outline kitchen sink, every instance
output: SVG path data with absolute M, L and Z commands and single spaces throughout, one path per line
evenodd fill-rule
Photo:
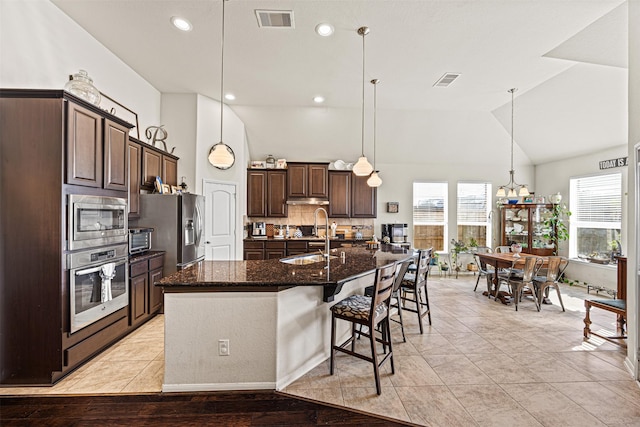
M 305 254 L 304 255 L 300 255 L 288 257 L 280 259 L 280 262 L 297 265 L 305 265 L 320 262 L 324 262 L 325 258 L 322 254 Z M 330 255 L 328 259 L 334 259 L 338 257 Z

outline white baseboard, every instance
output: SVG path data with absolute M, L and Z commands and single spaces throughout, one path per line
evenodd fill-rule
M 162 392 L 189 392 L 212 391 L 230 391 L 253 390 L 276 390 L 276 384 L 272 382 L 256 382 L 250 383 L 213 383 L 191 384 L 162 384 Z

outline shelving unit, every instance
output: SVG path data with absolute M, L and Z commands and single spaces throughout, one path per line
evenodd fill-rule
M 551 239 L 543 236 L 552 234 L 552 230 L 543 223 L 552 215 L 553 204 L 509 204 L 501 206 L 501 245 L 510 246 L 517 243 L 521 244 L 524 252 L 536 255 L 545 256 L 553 255 L 556 250 L 555 242 Z

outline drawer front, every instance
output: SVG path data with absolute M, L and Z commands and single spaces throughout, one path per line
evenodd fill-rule
M 137 262 L 130 265 L 130 277 L 134 277 L 138 276 L 142 274 L 146 274 L 148 270 L 148 260 L 144 260 L 144 261 Z
M 291 241 L 287 242 L 287 249 L 301 249 L 306 250 L 307 248 L 307 242 L 305 241 Z
M 269 249 L 286 249 L 286 242 L 284 241 L 269 241 L 267 242 L 266 243 L 266 248 Z
M 244 244 L 244 248 L 247 249 L 263 249 L 264 247 L 264 243 L 266 242 L 258 241 L 245 241 Z
M 164 261 L 164 255 L 160 255 L 149 259 L 149 270 L 154 270 L 163 267 Z

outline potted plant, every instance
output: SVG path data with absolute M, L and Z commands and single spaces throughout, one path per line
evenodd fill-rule
M 551 214 L 544 222 L 545 227 L 551 231 L 543 234 L 543 237 L 554 243 L 554 255 L 557 255 L 559 242 L 569 240 L 569 231 L 565 222 L 568 220 L 571 214 L 566 205 L 558 203 L 559 204 L 554 204 L 551 210 Z
M 445 271 L 445 272 L 449 270 L 449 266 L 447 262 L 445 260 L 443 263 L 442 261 L 439 265 L 441 271 Z
M 430 265 L 435 265 L 433 266 L 439 265 L 439 254 L 436 252 L 432 252 L 432 256 L 430 261 Z

